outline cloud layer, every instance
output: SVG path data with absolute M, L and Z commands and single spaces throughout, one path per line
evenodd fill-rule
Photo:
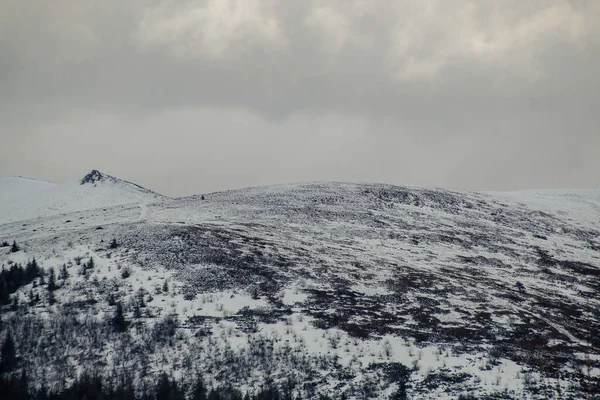
M 115 0 L 41 3 L 33 0 L 0 0 L 0 140 L 0 175 L 24 175 L 53 180 L 72 178 L 97 167 L 173 195 L 249 185 L 310 180 L 367 180 L 473 189 L 504 189 L 538 187 L 600 187 L 600 160 L 593 149 L 599 147 L 600 78 L 600 3 L 592 0 L 472 1 L 289 0 L 162 0 L 119 2 Z

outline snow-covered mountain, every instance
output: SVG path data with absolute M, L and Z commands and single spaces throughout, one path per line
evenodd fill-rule
M 135 203 L 147 203 L 157 201 L 164 197 L 142 187 L 113 177 L 94 170 L 80 180 L 58 184 L 17 177 L 0 177 L 0 224 L 12 222 L 75 212 Z
M 374 184 L 318 183 L 252 188 L 171 199 L 95 171 L 79 182 L 56 186 L 7 177 L 1 182 L 0 241 L 17 242 L 20 250 L 0 249 L 0 262 L 6 268 L 35 259 L 47 271 L 54 269 L 58 277 L 52 290 L 37 277 L 17 289 L 2 310 L 2 335 L 12 331 L 24 366 L 35 385 L 56 381 L 66 386 L 82 371 L 91 371 L 107 380 L 129 375 L 141 393 L 162 371 L 190 386 L 194 376 L 201 374 L 210 388 L 229 386 L 252 391 L 272 385 L 309 399 L 326 394 L 334 398 L 488 398 L 500 399 L 597 398 L 600 392 L 600 190 L 481 193 Z M 123 305 L 127 330 L 113 330 L 117 304 Z M 30 332 L 48 334 L 45 341 Z

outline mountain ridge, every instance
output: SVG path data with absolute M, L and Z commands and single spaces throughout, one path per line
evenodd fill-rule
M 0 208 L 2 212 L 0 216 L 0 224 L 12 222 L 23 221 L 34 218 L 109 207 L 117 205 L 144 203 L 156 201 L 167 198 L 166 196 L 156 193 L 139 185 L 94 170 L 79 180 L 74 180 L 59 184 L 49 183 L 21 178 L 8 177 L 0 178 L 0 193 L 7 193 L 0 198 Z
M 49 366 L 45 379 L 65 380 L 50 367 L 67 357 L 69 363 L 90 365 L 98 376 L 109 378 L 115 365 L 123 365 L 139 392 L 164 370 L 184 385 L 200 370 L 216 390 L 231 384 L 254 391 L 267 381 L 280 388 L 293 380 L 294 390 L 305 398 L 333 397 L 386 399 L 402 391 L 412 399 L 451 399 L 468 394 L 483 399 L 514 399 L 583 398 L 591 390 L 600 390 L 600 299 L 600 229 L 596 197 L 585 193 L 540 200 L 529 192 L 509 196 L 392 185 L 332 182 L 255 187 L 180 198 L 144 198 L 134 202 L 47 216 L 0 225 L 0 242 L 17 240 L 19 252 L 0 251 L 0 262 L 6 267 L 36 259 L 44 269 L 66 270 L 70 277 L 59 281 L 52 302 L 39 277 L 11 294 L 19 306 L 1 308 L 7 329 L 22 333 L 35 326 L 57 341 L 42 348 L 33 338 L 19 336 L 18 349 L 30 357 L 21 364 L 32 376 L 41 374 L 38 366 Z M 91 321 L 100 338 L 94 344 L 60 335 L 61 330 L 46 319 L 61 321 L 59 315 L 73 315 L 80 321 Z M 109 326 L 117 303 L 122 304 L 129 329 L 115 334 Z M 42 299 L 31 307 L 30 293 Z M 389 371 L 403 372 L 392 379 Z

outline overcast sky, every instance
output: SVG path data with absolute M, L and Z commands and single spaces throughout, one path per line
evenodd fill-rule
M 79 178 L 94 168 L 172 196 L 257 185 L 322 180 L 369 181 L 475 190 L 600 187 L 600 1 L 596 0 L 285 0 L 52 0 L 0 0 L 0 176 L 18 175 L 58 182 Z

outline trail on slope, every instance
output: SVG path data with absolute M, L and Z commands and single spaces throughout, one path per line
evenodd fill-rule
M 138 218 L 138 222 L 146 220 L 147 215 L 148 211 L 148 203 L 144 203 L 139 203 L 138 205 L 140 208 L 140 214 Z

